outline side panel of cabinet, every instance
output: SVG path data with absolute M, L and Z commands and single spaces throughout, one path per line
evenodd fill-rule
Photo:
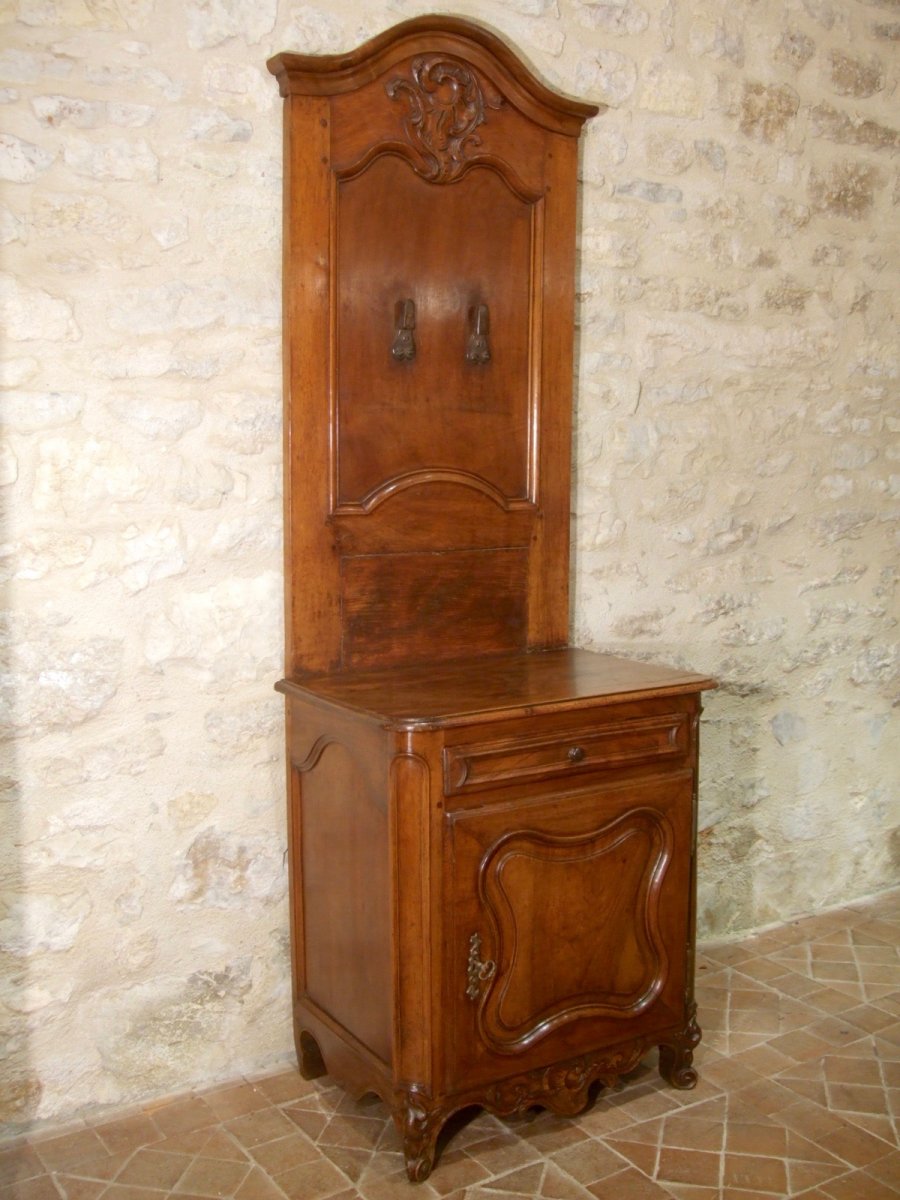
M 447 939 L 445 1010 L 450 1024 L 449 1086 L 457 1087 L 547 1065 L 599 1047 L 664 1032 L 684 1024 L 692 839 L 693 775 L 686 770 L 669 775 L 522 800 L 491 800 L 482 807 L 448 814 L 445 826 L 445 911 L 453 912 L 453 927 Z
M 386 1065 L 391 1061 L 392 1037 L 391 898 L 389 829 L 386 792 L 387 774 L 383 738 L 361 724 L 334 717 L 324 723 L 297 722 L 292 743 L 292 823 L 294 840 L 291 883 L 294 914 L 295 999 L 349 1034 Z

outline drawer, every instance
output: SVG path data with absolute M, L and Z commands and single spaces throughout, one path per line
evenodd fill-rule
M 627 767 L 652 762 L 678 759 L 686 754 L 689 746 L 689 714 L 677 712 L 596 726 L 574 728 L 565 732 L 512 738 L 448 747 L 443 750 L 444 788 L 447 795 L 504 784 L 573 777 L 589 771 Z

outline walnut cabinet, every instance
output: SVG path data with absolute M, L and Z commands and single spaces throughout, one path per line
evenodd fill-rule
M 279 55 L 269 63 L 285 99 L 284 287 L 286 675 L 277 686 L 286 696 L 295 1035 L 303 1072 L 328 1072 L 356 1094 L 379 1093 L 394 1113 L 412 1180 L 428 1177 L 440 1128 L 455 1111 L 475 1103 L 506 1115 L 540 1104 L 564 1114 L 579 1111 L 595 1081 L 610 1084 L 658 1045 L 660 1070 L 675 1087 L 693 1087 L 692 1051 L 700 1037 L 692 994 L 699 695 L 714 682 L 700 675 L 573 649 L 568 644 L 569 513 L 577 156 L 581 125 L 598 110 L 550 91 L 490 32 L 457 18 L 423 17 L 404 23 L 344 56 Z

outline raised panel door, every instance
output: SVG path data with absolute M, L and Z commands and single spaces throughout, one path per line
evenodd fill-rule
M 688 939 L 693 791 L 692 772 L 683 771 L 626 785 L 605 785 L 522 800 L 490 798 L 483 807 L 449 813 L 445 821 L 445 911 L 453 913 L 445 960 L 446 1004 L 450 1026 L 447 1071 L 450 1087 L 462 1087 L 575 1057 L 589 1050 L 682 1027 L 685 1022 L 686 943 Z

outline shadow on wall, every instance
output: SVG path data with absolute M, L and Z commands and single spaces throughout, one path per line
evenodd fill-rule
M 20 1128 L 37 1110 L 43 1088 L 30 1060 L 29 1025 L 29 1002 L 31 995 L 26 954 L 28 939 L 24 875 L 21 854 L 24 831 L 22 808 L 23 790 L 18 768 L 19 698 L 15 690 L 18 664 L 13 625 L 12 584 L 7 579 L 0 590 L 0 1057 L 3 1061 L 3 1086 L 0 1090 L 0 1132 Z M 0 543 L 6 543 L 11 534 L 5 513 L 0 521 Z

